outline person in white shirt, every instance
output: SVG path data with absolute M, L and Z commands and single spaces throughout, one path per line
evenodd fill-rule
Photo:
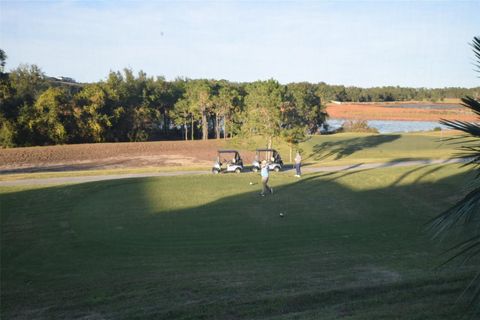
M 300 177 L 301 175 L 301 163 L 302 159 L 300 154 L 297 150 L 296 156 L 294 160 L 295 160 L 295 165 L 296 173 L 295 177 Z
M 261 196 L 265 196 L 265 194 L 267 191 L 272 194 L 273 194 L 273 188 L 272 188 L 268 186 L 269 174 L 269 170 L 267 162 L 264 159 L 261 164 L 261 171 L 262 187 L 262 191 L 260 194 Z

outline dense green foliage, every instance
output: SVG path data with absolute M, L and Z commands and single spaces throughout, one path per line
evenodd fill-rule
M 105 80 L 88 84 L 79 84 L 68 78 L 59 79 L 48 77 L 36 65 L 22 65 L 8 73 L 4 72 L 4 65 L 7 57 L 3 49 L 0 53 L 0 145 L 4 147 L 100 142 L 139 141 L 170 139 L 204 139 L 256 134 L 263 135 L 266 145 L 278 136 L 293 146 L 303 140 L 307 134 L 315 133 L 326 119 L 325 103 L 332 100 L 347 101 L 441 100 L 446 97 L 455 98 L 465 95 L 479 96 L 480 88 L 469 89 L 455 88 L 436 89 L 388 87 L 363 89 L 354 87 L 334 86 L 325 84 L 295 83 L 283 85 L 274 80 L 245 83 L 234 83 L 224 80 L 201 80 L 180 79 L 168 81 L 161 77 L 151 77 L 142 72 L 135 74 L 127 68 L 122 72 L 111 72 Z
M 378 133 L 378 130 L 374 128 L 369 127 L 368 122 L 365 120 L 347 120 L 349 121 L 345 121 L 341 128 L 338 129 L 337 132 L 365 132 Z
M 265 82 L 259 81 L 249 84 L 204 79 L 196 80 L 178 79 L 170 82 L 160 77 L 149 77 L 142 71 L 136 75 L 129 69 L 119 72 L 111 72 L 105 81 L 89 84 L 78 84 L 67 78 L 57 79 L 47 77 L 37 66 L 23 65 L 8 73 L 1 73 L 0 86 L 0 144 L 4 147 L 99 142 L 142 141 L 164 139 L 200 139 L 218 138 L 237 135 L 261 134 L 268 138 L 282 136 L 292 144 L 296 144 L 307 134 L 316 131 L 325 119 L 324 106 L 312 85 L 305 84 L 303 90 L 296 89 L 299 85 L 284 86 L 273 80 Z M 252 104 L 259 94 L 250 89 L 268 90 L 267 85 L 274 85 L 281 95 L 268 95 Z M 275 122 L 275 128 L 259 127 L 256 123 L 266 121 L 271 125 Z M 258 108 L 271 110 L 268 114 L 251 113 Z M 2 64 L 6 57 L 2 50 Z
M 333 100 L 343 102 L 378 102 L 401 101 L 419 101 L 440 102 L 448 98 L 455 98 L 459 99 L 467 95 L 480 97 L 480 87 L 471 88 L 471 89 L 457 87 L 437 88 L 414 88 L 394 86 L 375 87 L 369 88 L 347 87 L 340 85 L 329 85 L 321 82 L 318 86 L 318 93 L 321 98 L 327 101 Z
M 259 176 L 255 174 L 186 176 L 122 180 L 43 188 L 0 188 L 1 240 L 1 319 L 62 319 L 93 318 L 119 319 L 324 319 L 453 319 L 468 303 L 457 299 L 476 268 L 470 264 L 436 273 L 431 270 L 442 260 L 422 231 L 423 224 L 444 207 L 452 204 L 451 192 L 471 176 L 456 165 L 382 169 L 307 175 L 300 181 L 287 174 L 272 174 L 273 197 L 259 198 Z

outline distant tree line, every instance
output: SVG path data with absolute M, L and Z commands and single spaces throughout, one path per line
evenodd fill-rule
M 386 101 L 415 100 L 451 98 L 461 97 L 465 95 L 478 96 L 480 89 L 447 88 L 443 89 L 420 89 L 389 87 L 364 89 L 355 87 L 331 86 L 326 84 L 294 83 L 283 85 L 274 80 L 237 83 L 224 80 L 205 80 L 177 79 L 169 82 L 162 77 L 151 77 L 141 71 L 135 74 L 129 68 L 119 72 L 110 72 L 106 80 L 94 83 L 84 84 L 48 77 L 36 65 L 21 65 L 7 74 L 4 70 L 7 55 L 0 48 L 0 144 L 4 147 L 84 143 L 140 141 L 175 139 L 198 139 L 225 138 L 240 135 L 259 135 L 264 137 L 266 144 L 271 145 L 274 138 L 281 138 L 291 145 L 298 144 L 306 135 L 316 133 L 326 119 L 325 103 L 331 100 L 344 101 Z
M 341 85 L 329 85 L 322 82 L 316 85 L 320 97 L 326 101 L 353 102 L 383 102 L 406 101 L 442 102 L 446 99 L 460 99 L 467 95 L 476 97 L 480 97 L 480 87 L 470 88 L 453 87 L 439 88 L 415 88 L 394 86 L 374 87 L 370 88 L 348 87 Z

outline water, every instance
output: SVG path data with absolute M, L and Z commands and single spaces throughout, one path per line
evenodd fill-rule
M 368 120 L 368 126 L 377 129 L 381 134 L 390 133 L 408 132 L 423 131 L 430 131 L 434 129 L 440 127 L 444 130 L 449 128 L 436 122 L 424 121 L 409 121 L 387 120 Z M 340 119 L 329 119 L 327 122 L 330 127 L 329 130 L 331 131 L 340 128 L 345 121 L 346 120 Z

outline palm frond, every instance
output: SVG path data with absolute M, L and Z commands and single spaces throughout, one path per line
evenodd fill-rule
M 440 123 L 449 127 L 456 130 L 462 131 L 472 136 L 479 137 L 480 137 L 480 124 L 476 123 L 454 120 L 449 120 L 441 119 Z
M 463 257 L 462 264 L 466 263 L 477 255 L 480 251 L 480 235 L 476 235 L 456 245 L 446 251 L 445 253 L 450 253 L 454 252 L 450 258 L 443 262 L 441 266 L 445 265 L 449 263 L 454 260 L 458 260 L 458 259 Z
M 429 224 L 429 229 L 434 232 L 434 238 L 458 225 L 467 224 L 472 221 L 475 221 L 480 218 L 480 186 L 471 191 L 462 199 L 453 206 L 432 220 Z
M 461 98 L 463 106 L 470 109 L 475 113 L 478 115 L 480 115 L 480 102 L 472 97 L 468 96 Z
M 480 297 L 480 272 L 477 272 L 477 273 L 474 278 L 470 281 L 469 285 L 465 288 L 460 296 L 459 296 L 457 301 L 461 299 L 468 291 L 473 290 L 472 294 L 472 298 L 470 301 L 470 307 L 474 308 L 476 314 L 478 313 L 479 309 L 480 306 L 476 303 Z
M 478 69 L 477 71 L 480 72 L 480 37 L 474 37 L 473 42 L 471 45 L 473 49 L 473 51 L 477 59 L 477 63 L 476 65 Z
M 472 295 L 471 303 L 470 303 L 472 307 L 475 305 L 476 301 L 478 301 L 480 297 L 480 271 L 472 280 L 469 285 L 465 290 L 465 293 L 468 289 L 473 288 L 474 288 L 473 297 Z M 478 311 L 480 306 L 477 303 L 476 308 L 476 310 L 478 314 Z
M 480 169 L 478 172 L 473 189 L 457 203 L 430 221 L 429 228 L 435 238 L 448 233 L 457 227 L 462 227 L 463 234 L 462 237 L 466 237 L 469 233 L 470 237 L 454 246 L 446 251 L 454 254 L 443 263 L 445 264 L 458 259 L 463 258 L 463 264 L 480 255 L 480 185 L 479 181 L 480 175 Z M 464 132 L 466 134 L 458 138 L 458 143 L 465 143 L 464 137 L 469 137 L 473 139 L 468 141 L 469 145 L 464 145 L 460 147 L 461 154 L 464 158 L 468 157 L 467 164 L 474 165 L 478 168 L 480 165 L 480 123 L 462 121 L 455 121 L 442 119 L 440 123 L 450 128 Z M 462 295 L 471 289 L 473 289 L 471 304 L 478 303 L 480 297 L 480 271 L 471 282 Z M 480 122 L 480 101 L 468 96 L 462 99 L 462 105 L 470 110 L 479 117 Z M 480 71 L 480 37 L 474 37 L 472 47 L 477 60 L 478 73 Z M 469 231 L 473 231 L 473 237 L 471 234 Z
M 462 99 L 462 105 L 467 108 L 473 111 L 479 118 L 479 122 L 468 122 L 464 121 L 452 120 L 441 119 L 440 123 L 452 129 L 461 131 L 467 134 L 461 136 L 448 139 L 449 140 L 462 139 L 457 142 L 462 143 L 466 143 L 479 142 L 478 138 L 480 138 L 480 102 L 473 98 L 468 96 Z M 480 145 L 478 146 L 463 146 L 459 148 L 461 152 L 458 156 L 464 158 L 470 158 L 466 165 L 473 164 L 480 165 Z M 475 38 L 477 47 L 480 49 L 480 38 Z M 475 139 L 465 141 L 464 138 L 467 137 L 472 137 Z M 480 171 L 479 173 L 477 177 L 480 177 Z M 476 53 L 480 54 L 480 50 Z

